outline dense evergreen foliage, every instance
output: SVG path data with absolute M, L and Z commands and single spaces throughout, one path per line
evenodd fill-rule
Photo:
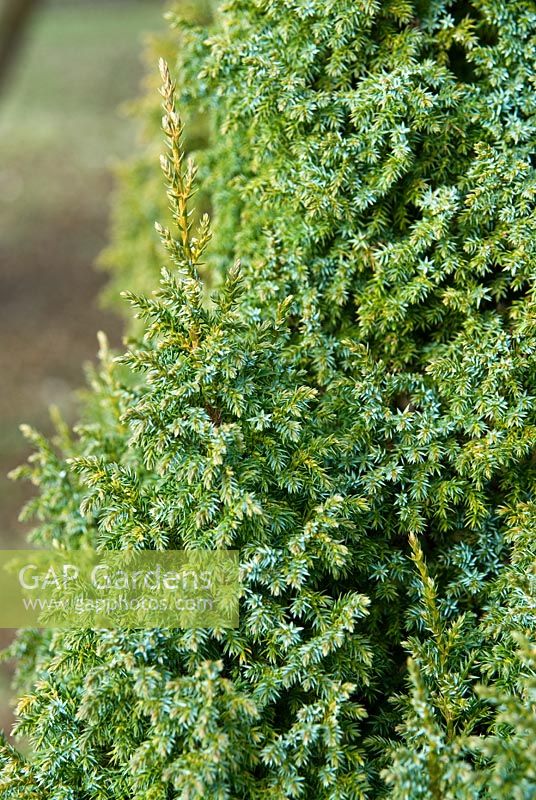
M 29 510 L 40 520 L 32 539 L 47 546 L 80 546 L 85 540 L 102 548 L 239 548 L 244 581 L 239 630 L 23 632 L 13 649 L 20 661 L 19 731 L 29 736 L 34 752 L 28 760 L 5 745 L 0 785 L 9 800 L 299 799 L 528 800 L 536 793 L 535 597 L 536 175 L 536 8 L 526 0 L 388 0 L 228 0 L 207 28 L 180 22 L 179 105 L 189 115 L 203 107 L 212 127 L 211 147 L 199 155 L 202 185 L 214 208 L 214 240 L 206 216 L 189 223 L 195 168 L 185 159 L 171 76 L 162 66 L 167 151 L 161 163 L 168 189 L 169 227 L 158 227 L 163 249 L 141 247 L 139 221 L 158 208 L 151 167 L 128 170 L 116 223 L 118 238 L 107 258 L 138 287 L 150 286 L 161 251 L 168 258 L 158 292 L 128 296 L 144 324 L 124 356 L 114 360 L 101 340 L 101 367 L 92 374 L 83 420 L 73 435 L 59 422 L 55 446 L 31 432 L 38 452 L 21 472 L 41 487 Z

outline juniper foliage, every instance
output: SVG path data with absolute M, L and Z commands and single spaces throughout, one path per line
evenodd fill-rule
M 161 111 L 158 92 L 159 76 L 154 67 L 160 57 L 165 57 L 173 66 L 178 51 L 182 51 L 188 39 L 188 32 L 192 25 L 208 24 L 211 19 L 211 0 L 181 0 L 181 28 L 170 27 L 162 33 L 148 37 L 144 54 L 148 74 L 144 81 L 145 91 L 141 97 L 124 105 L 124 111 L 138 122 L 140 129 L 140 140 L 134 153 L 116 168 L 116 184 L 112 203 L 110 227 L 110 242 L 98 259 L 98 266 L 108 273 L 108 280 L 102 295 L 103 302 L 123 315 L 129 326 L 137 328 L 128 305 L 120 302 L 120 294 L 126 287 L 135 292 L 150 293 L 158 283 L 165 252 L 153 224 L 156 219 L 169 225 L 171 221 L 165 195 L 162 191 L 160 173 L 155 167 L 161 150 Z M 206 151 L 208 132 L 207 115 L 200 112 L 199 106 L 181 103 L 181 112 L 185 125 L 185 147 L 187 151 Z M 198 217 L 210 210 L 208 183 L 203 176 L 203 159 L 197 159 L 201 172 L 195 206 L 192 210 Z M 201 269 L 204 285 L 211 287 L 214 277 L 212 271 Z
M 163 67 L 164 123 L 168 146 L 162 161 L 172 224 L 158 228 L 168 261 L 158 293 L 129 297 L 145 327 L 118 361 L 101 345 L 101 366 L 92 376 L 85 417 L 73 436 L 59 423 L 57 448 L 32 433 L 38 452 L 21 472 L 41 487 L 29 511 L 40 519 L 33 541 L 53 546 L 92 544 L 102 548 L 240 548 L 244 583 L 239 630 L 23 632 L 13 650 L 21 659 L 18 731 L 29 736 L 35 753 L 27 760 L 5 745 L 1 785 L 6 798 L 157 800 L 207 798 L 355 800 L 359 799 L 530 800 L 536 789 L 534 758 L 535 509 L 536 253 L 535 109 L 536 9 L 527 0 L 389 0 L 228 0 L 209 31 L 189 24 L 177 62 L 180 106 L 205 107 L 217 135 L 200 161 L 215 213 L 215 241 L 204 217 L 195 231 L 190 213 L 196 168 L 186 163 L 172 77 Z M 200 271 L 222 282 L 208 298 Z

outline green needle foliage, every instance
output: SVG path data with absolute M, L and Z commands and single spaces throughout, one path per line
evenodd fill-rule
M 151 294 L 127 294 L 143 325 L 125 355 L 114 359 L 101 339 L 101 365 L 91 376 L 83 418 L 73 434 L 60 422 L 52 445 L 30 431 L 38 451 L 20 472 L 41 488 L 26 513 L 38 517 L 32 540 L 54 547 L 92 545 L 105 549 L 234 548 L 240 549 L 243 589 L 239 629 L 23 632 L 11 651 L 19 660 L 19 732 L 29 738 L 34 752 L 27 759 L 5 744 L 0 783 L 5 800 L 285 800 L 292 798 L 327 800 L 530 800 L 536 795 L 535 698 L 536 274 L 536 7 L 527 0 L 284 0 L 227 0 L 208 28 L 181 24 L 178 91 L 162 63 L 165 152 L 161 159 L 170 211 L 157 228 L 163 247 L 136 267 L 137 226 L 117 224 L 111 262 L 137 286 L 149 286 L 157 253 L 166 253 L 160 288 Z M 186 158 L 175 94 L 188 115 L 203 108 L 213 131 L 211 147 L 200 156 L 202 182 L 215 212 L 214 239 L 206 216 L 192 214 L 196 169 Z M 126 173 L 120 219 L 128 221 L 128 192 L 143 192 L 146 182 Z M 148 206 L 138 205 L 134 219 L 146 217 Z

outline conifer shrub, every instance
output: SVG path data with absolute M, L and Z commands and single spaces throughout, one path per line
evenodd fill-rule
M 29 431 L 37 452 L 19 472 L 41 488 L 26 513 L 38 517 L 31 540 L 50 547 L 93 545 L 102 549 L 239 548 L 243 581 L 240 624 L 237 630 L 194 629 L 23 631 L 11 651 L 19 660 L 18 732 L 29 737 L 33 751 L 28 759 L 5 743 L 0 784 L 5 800 L 202 800 L 316 799 L 321 800 L 528 800 L 535 796 L 535 594 L 536 176 L 534 171 L 536 11 L 528 1 L 228 0 L 208 30 L 188 24 L 173 72 L 179 74 L 178 106 L 209 113 L 213 132 L 211 148 L 199 156 L 214 215 L 214 242 L 206 216 L 191 225 L 195 167 L 186 161 L 171 72 L 162 64 L 166 152 L 162 160 L 171 220 L 158 228 L 167 262 L 158 291 L 127 296 L 144 325 L 123 356 L 113 357 L 101 338 L 101 365 L 91 374 L 82 421 L 72 433 L 60 422 L 55 443 Z M 132 250 L 132 230 L 119 226 L 115 254 Z M 140 281 L 149 281 L 152 264 L 140 266 Z

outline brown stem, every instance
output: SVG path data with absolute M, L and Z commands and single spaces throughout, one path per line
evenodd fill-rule
M 24 34 L 33 12 L 41 0 L 4 0 L 2 9 L 0 13 L 0 91 L 4 85 L 13 62 L 23 40 Z

